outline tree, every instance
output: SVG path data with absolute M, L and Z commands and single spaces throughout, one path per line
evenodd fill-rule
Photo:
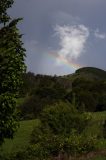
M 0 0 L 0 25 L 2 22 L 5 26 L 6 22 L 8 22 L 10 19 L 10 17 L 7 13 L 7 9 L 11 7 L 14 1 L 15 0 Z
M 0 0 L 0 22 L 1 26 L 0 31 L 0 144 L 2 144 L 4 140 L 4 138 L 12 138 L 15 131 L 17 127 L 17 123 L 16 108 L 16 98 L 18 97 L 20 86 L 21 88 L 22 82 L 22 75 L 25 71 L 25 65 L 24 60 L 25 54 L 25 50 L 22 45 L 23 45 L 22 41 L 21 40 L 22 35 L 20 35 L 19 31 L 17 28 L 17 23 L 21 20 L 20 18 L 18 19 L 11 20 L 11 19 L 7 13 L 7 9 L 13 4 L 13 0 Z

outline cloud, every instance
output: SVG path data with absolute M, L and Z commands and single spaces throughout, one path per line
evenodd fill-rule
M 71 25 L 79 24 L 80 22 L 80 17 L 76 16 L 72 16 L 71 14 L 64 11 L 58 11 L 54 13 L 52 17 L 52 20 L 55 24 L 64 25 L 66 24 Z
M 99 29 L 96 29 L 95 33 L 94 31 L 94 36 L 97 38 L 102 39 L 106 39 L 106 34 L 104 33 L 100 33 Z
M 59 56 L 61 60 L 61 57 L 66 60 L 68 61 L 77 59 L 84 51 L 85 49 L 85 45 L 87 40 L 89 36 L 89 29 L 83 25 L 77 25 L 65 26 L 67 25 L 61 26 L 57 25 L 55 29 L 56 34 L 58 35 L 60 43 L 59 41 L 59 44 L 60 48 L 57 52 L 58 56 L 57 62 L 58 64 L 62 64 L 60 60 L 59 61 Z

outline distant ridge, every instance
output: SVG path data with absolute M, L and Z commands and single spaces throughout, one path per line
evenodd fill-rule
M 82 67 L 84 68 L 80 68 L 76 70 L 76 73 L 81 72 L 87 72 L 98 73 L 102 72 L 102 73 L 106 74 L 106 71 L 103 70 L 95 67 Z
M 73 80 L 77 78 L 83 78 L 91 80 L 106 80 L 106 71 L 103 70 L 98 68 L 92 67 L 85 67 L 81 68 L 75 71 L 75 73 L 71 74 L 66 76 L 68 79 Z

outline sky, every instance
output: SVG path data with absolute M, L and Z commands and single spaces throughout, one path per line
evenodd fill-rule
M 106 12 L 106 0 L 15 0 L 15 3 L 9 11 L 10 15 L 14 18 L 23 17 L 23 21 L 18 25 L 21 33 L 24 34 L 23 37 L 24 46 L 26 49 L 26 57 L 25 62 L 27 66 L 27 70 L 35 73 L 36 74 L 59 75 L 63 75 L 70 74 L 74 72 L 79 68 L 88 66 L 93 67 L 102 68 L 100 69 L 106 70 L 106 22 L 105 18 Z

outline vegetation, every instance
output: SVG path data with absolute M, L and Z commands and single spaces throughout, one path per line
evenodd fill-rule
M 105 160 L 106 158 L 106 156 L 98 156 L 96 157 L 88 160 Z
M 17 108 L 21 111 L 20 112 L 21 119 L 33 119 L 39 117 L 40 112 L 48 105 L 52 105 L 60 101 L 72 103 L 73 99 L 75 99 L 77 105 L 77 109 L 81 112 L 94 112 L 105 111 L 106 109 L 106 81 L 105 76 L 106 72 L 99 69 L 92 68 L 88 67 L 90 68 L 84 68 L 80 69 L 74 74 L 66 76 L 59 77 L 55 76 L 39 75 L 34 75 L 33 73 L 29 72 L 23 75 L 24 86 L 21 91 L 20 95 L 24 99 L 23 103 Z M 103 78 L 100 81 L 99 75 L 100 77 L 100 72 Z M 97 79 L 95 80 L 95 75 Z
M 6 10 L 11 7 L 14 1 L 12 0 L 1 0 L 0 3 L 0 144 L 1 148 L 0 153 L 0 160 L 51 160 L 55 158 L 60 159 L 69 159 L 70 156 L 75 157 L 86 155 L 91 153 L 95 155 L 93 160 L 100 160 L 106 158 L 106 154 L 104 154 L 106 151 L 106 71 L 96 68 L 91 67 L 87 67 L 79 69 L 73 74 L 65 76 L 59 76 L 35 75 L 31 72 L 25 73 L 25 65 L 24 61 L 25 55 L 25 49 L 23 48 L 23 44 L 21 40 L 22 36 L 19 32 L 17 25 L 21 19 L 11 19 Z M 17 132 L 14 138 L 12 137 L 18 126 L 18 120 L 17 115 L 19 115 L 20 121 L 20 127 Z M 97 152 L 100 157 L 96 157 L 96 152 Z M 14 139 L 9 140 L 6 138 L 12 138 Z M 3 145 L 4 139 L 5 143 Z
M 18 108 L 20 111 L 21 115 L 21 119 L 33 119 L 39 116 L 40 112 L 48 105 L 51 105 L 61 100 L 64 100 L 65 102 L 65 96 L 67 91 L 64 86 L 63 87 L 60 83 L 60 78 L 59 81 L 57 77 L 48 76 L 38 75 L 36 75 L 36 76 L 30 73 L 28 73 L 24 75 L 24 88 L 22 90 L 23 92 L 24 101 L 21 105 L 20 104 Z M 25 87 L 28 86 L 28 82 L 30 87 Z M 25 95 L 27 96 L 24 97 L 24 95 Z
M 20 127 L 19 127 L 17 132 L 15 134 L 13 139 L 6 139 L 4 143 L 1 148 L 2 150 L 2 154 L 6 155 L 18 152 L 18 151 L 22 151 L 27 147 L 28 147 L 30 140 L 30 136 L 34 127 L 36 127 L 39 123 L 39 121 L 37 120 L 30 120 L 26 121 L 21 121 L 20 123 Z
M 13 4 L 13 0 L 1 0 L 0 3 L 0 50 L 0 144 L 2 144 L 4 140 L 4 138 L 12 138 L 15 131 L 17 127 L 16 107 L 16 98 L 18 95 L 20 87 L 22 83 L 22 74 L 24 73 L 25 69 L 24 59 L 25 53 L 24 54 L 25 49 L 22 46 L 23 44 L 21 40 L 21 36 L 19 33 L 19 31 L 16 26 L 19 20 L 21 19 L 17 19 L 11 20 L 7 12 L 7 9 Z
M 31 136 L 32 138 L 35 133 L 35 131 L 38 127 L 39 129 L 40 122 L 37 120 L 26 120 L 28 121 L 24 121 L 20 122 L 20 127 L 13 140 L 5 140 L 7 141 L 3 144 L 2 151 L 2 155 L 6 155 L 6 157 L 9 157 L 8 154 L 15 154 L 14 157 L 15 157 L 14 160 L 19 160 L 19 156 L 20 156 L 20 160 L 25 158 L 25 160 L 32 160 L 36 158 L 35 157 L 34 154 L 36 149 L 38 148 L 39 149 L 39 146 L 37 147 L 37 145 L 33 144 L 31 146 L 30 142 L 30 138 Z M 84 133 L 82 134 L 88 133 L 86 134 L 91 135 L 97 133 L 101 134 L 98 139 L 96 145 L 97 150 L 106 149 L 106 140 L 102 138 L 101 139 L 103 132 L 102 134 L 102 129 L 101 125 L 102 123 L 106 118 L 106 113 L 104 112 L 98 112 L 94 113 L 89 113 L 91 114 L 87 113 L 91 118 L 92 116 L 90 124 L 88 124 L 88 127 L 83 131 Z M 97 156 L 97 160 L 98 160 L 98 157 L 102 157 L 101 158 L 100 160 L 103 158 L 105 159 L 105 156 Z M 36 151 L 38 156 L 38 152 L 40 155 L 41 153 Z M 31 159 L 31 155 L 32 155 L 32 159 Z M 12 158 L 9 159 L 12 160 Z M 91 159 L 89 160 L 94 160 L 92 159 Z M 33 129 L 34 126 L 34 131 Z M 75 138 L 74 136 L 74 138 L 73 141 Z M 30 157 L 29 159 L 27 158 Z M 34 138 L 36 138 L 35 136 Z M 85 158 L 83 159 L 85 160 Z M 96 158 L 94 159 L 96 160 Z M 32 136 L 31 135 L 32 133 Z M 28 147 L 29 146 L 31 147 Z M 27 148 L 29 149 L 26 149 Z M 26 151 L 23 151 L 24 150 Z M 97 152 L 98 154 L 98 151 Z
M 76 74 L 82 74 L 84 77 L 84 74 L 87 79 L 89 76 L 89 79 L 102 80 L 106 80 L 106 71 L 104 71 L 104 70 L 92 67 L 83 67 L 85 68 L 81 68 L 76 71 Z

